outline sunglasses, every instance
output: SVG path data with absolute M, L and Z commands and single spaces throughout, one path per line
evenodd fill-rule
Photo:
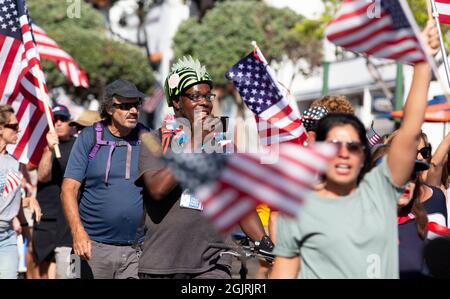
M 65 116 L 57 115 L 58 116 L 54 116 L 54 122 L 56 123 L 58 120 L 62 122 L 68 122 L 69 120 L 69 118 Z
M 362 143 L 358 142 L 354 142 L 352 141 L 348 142 L 344 142 L 337 140 L 332 140 L 327 142 L 336 145 L 341 149 L 345 146 L 347 150 L 351 153 L 362 153 L 365 148 L 365 147 Z
M 15 124 L 5 124 L 4 127 L 7 128 L 8 128 L 14 131 L 19 131 L 19 124 L 17 123 L 13 123 Z
M 132 109 L 133 108 L 139 109 L 142 103 L 141 101 L 137 101 L 139 102 L 127 103 L 113 103 L 112 106 L 121 110 L 128 111 Z
M 431 157 L 431 146 L 429 145 L 427 145 L 425 146 L 416 152 L 421 154 L 423 158 L 428 159 Z
M 200 100 L 204 98 L 209 101 L 211 101 L 210 102 L 214 100 L 216 96 L 216 94 L 210 93 L 204 95 L 198 94 L 190 94 L 186 93 L 181 95 L 184 96 L 188 98 L 193 102 L 197 102 L 202 101 Z

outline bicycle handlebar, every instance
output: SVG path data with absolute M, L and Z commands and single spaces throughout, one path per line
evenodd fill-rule
M 214 243 L 209 243 L 209 247 L 221 249 L 235 250 L 237 249 L 236 246 L 231 245 L 226 243 L 216 242 L 212 242 Z
M 214 243 L 209 243 L 209 247 L 228 250 L 234 251 L 237 254 L 230 254 L 237 257 L 239 257 L 238 256 L 247 258 L 250 257 L 254 257 L 265 260 L 271 262 L 273 261 L 274 257 L 275 256 L 269 253 L 259 251 L 257 248 L 249 246 L 240 246 L 236 244 L 234 245 L 218 242 L 212 242 Z

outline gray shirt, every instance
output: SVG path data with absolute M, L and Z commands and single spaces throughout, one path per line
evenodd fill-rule
M 279 217 L 277 225 L 277 242 L 273 253 L 279 256 L 290 257 L 301 256 L 300 278 L 399 278 L 398 239 L 397 210 L 397 201 L 403 190 L 394 186 L 388 164 L 384 158 L 383 162 L 364 177 L 356 191 L 347 196 L 336 198 L 325 198 L 313 193 L 307 197 L 298 218 Z
M 19 167 L 19 162 L 15 158 L 8 154 L 6 155 L 0 155 L 0 231 L 10 227 L 11 221 L 14 217 L 18 215 L 19 210 L 21 202 L 21 185 L 6 194 L 5 189 L 6 179 L 9 171 L 13 171 L 18 173 Z
M 222 265 L 231 268 L 231 256 L 219 256 L 223 249 L 211 248 L 210 243 L 223 242 L 222 238 L 214 229 L 201 210 L 179 206 L 183 191 L 178 184 L 165 198 L 159 201 L 152 199 L 145 189 L 143 197 L 146 209 L 145 236 L 142 255 L 139 260 L 139 273 L 162 275 L 182 273 L 189 274 L 202 273 L 218 265 Z M 143 145 L 140 151 L 138 177 L 137 184 L 142 185 L 142 177 L 145 172 L 154 172 L 166 167 L 164 162 L 152 155 Z M 152 133 L 161 141 L 159 131 Z

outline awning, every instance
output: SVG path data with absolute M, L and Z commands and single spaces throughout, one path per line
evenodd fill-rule
M 441 104 L 429 105 L 426 110 L 425 117 L 425 121 L 428 122 L 449 122 L 450 120 L 450 103 L 445 103 Z M 395 111 L 391 113 L 391 117 L 394 118 L 402 118 L 403 116 L 403 111 L 401 110 L 399 111 Z

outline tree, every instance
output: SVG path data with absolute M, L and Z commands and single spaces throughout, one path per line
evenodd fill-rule
M 43 61 L 44 70 L 47 75 L 47 83 L 49 88 L 58 87 L 63 87 L 80 98 L 85 98 L 88 92 L 100 98 L 106 84 L 116 79 L 122 78 L 134 82 L 141 91 L 149 92 L 154 80 L 152 71 L 148 66 L 147 58 L 141 49 L 118 40 L 109 39 L 105 32 L 103 18 L 90 4 L 80 1 L 80 17 L 69 18 L 67 12 L 69 5 L 66 1 L 56 0 L 28 0 L 30 15 L 34 22 L 40 26 L 66 51 L 71 55 L 88 74 L 91 86 L 89 91 L 82 88 L 74 88 L 68 80 L 62 75 L 53 62 Z
M 174 38 L 174 44 L 175 59 L 187 54 L 200 59 L 202 63 L 206 65 L 217 85 L 225 85 L 227 81 L 224 75 L 232 64 L 250 52 L 252 48 L 250 41 L 256 40 L 268 60 L 281 60 L 284 54 L 289 55 L 293 53 L 288 51 L 292 45 L 288 41 L 291 37 L 291 32 L 298 21 L 304 18 L 289 9 L 279 9 L 271 7 L 257 1 L 227 1 L 221 3 L 217 3 L 215 7 L 207 12 L 200 23 L 197 18 L 190 18 L 181 24 Z

